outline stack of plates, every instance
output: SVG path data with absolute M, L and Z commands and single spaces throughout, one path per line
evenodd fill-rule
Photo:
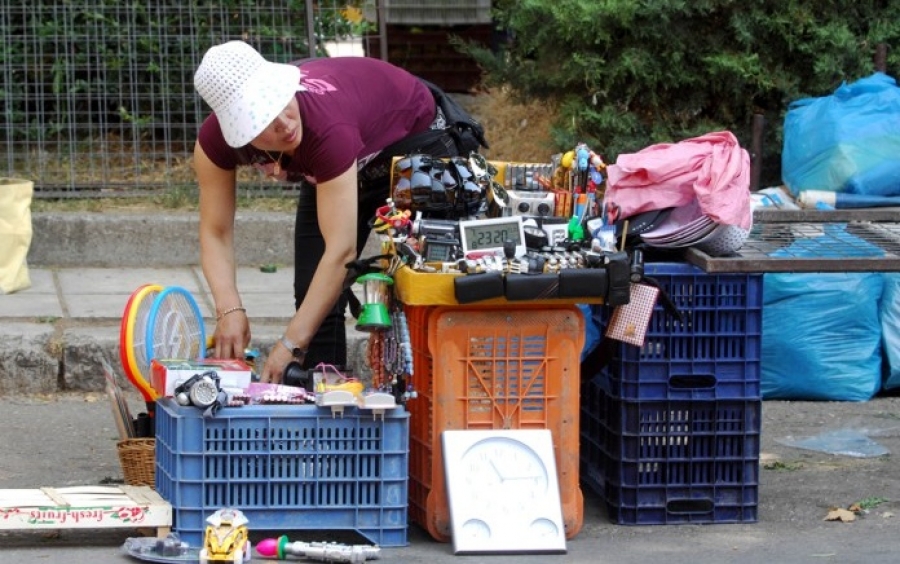
M 723 256 L 737 251 L 747 239 L 749 231 L 736 226 L 718 224 L 701 211 L 698 200 L 694 199 L 689 204 L 673 209 L 666 219 L 653 228 L 641 234 L 642 241 L 653 247 L 672 249 L 676 248 L 695 247 L 711 256 Z

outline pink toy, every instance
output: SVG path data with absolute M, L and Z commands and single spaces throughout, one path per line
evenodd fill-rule
M 300 541 L 290 542 L 286 536 L 282 536 L 277 539 L 265 539 L 259 542 L 256 547 L 257 552 L 263 557 L 284 560 L 289 555 L 320 561 L 359 563 L 380 558 L 380 547 L 370 545 L 348 545 L 337 543 L 314 542 L 310 543 Z

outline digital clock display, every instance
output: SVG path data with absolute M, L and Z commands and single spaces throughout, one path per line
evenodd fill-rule
M 510 240 L 518 244 L 518 230 L 509 225 L 499 225 L 497 226 L 471 226 L 466 229 L 466 234 L 470 250 L 482 250 L 490 248 L 502 248 L 505 242 Z
M 454 240 L 450 241 L 445 241 L 437 240 L 435 241 L 426 241 L 424 256 L 425 260 L 430 262 L 434 261 L 439 262 L 448 262 L 454 260 L 454 252 L 458 246 L 458 242 Z
M 523 256 L 525 252 L 525 246 L 523 224 L 520 216 L 460 221 L 460 231 L 463 253 L 480 252 L 503 254 L 504 243 L 511 240 L 516 246 L 516 256 Z

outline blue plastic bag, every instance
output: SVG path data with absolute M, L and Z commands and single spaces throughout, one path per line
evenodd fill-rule
M 599 314 L 593 305 L 585 304 L 577 304 L 577 305 L 585 319 L 585 338 L 583 348 L 580 359 L 582 361 L 595 349 L 602 339 L 602 324 L 599 319 Z M 595 306 L 598 308 L 603 306 Z
M 879 308 L 885 281 L 880 273 L 840 273 L 780 274 L 766 273 L 763 278 L 764 301 L 761 355 L 761 392 L 764 399 L 778 399 L 860 401 L 868 400 L 880 390 L 882 361 L 881 344 L 882 335 Z M 805 257 L 879 257 L 885 255 L 883 250 L 848 232 L 845 224 L 826 224 L 824 235 L 817 237 L 799 238 L 790 245 L 772 252 L 770 256 Z
M 870 400 L 881 388 L 881 329 L 878 308 L 884 282 L 880 273 L 845 273 L 779 274 L 767 273 L 764 277 L 764 296 L 761 362 L 761 390 L 763 399 L 862 401 Z
M 900 388 L 900 273 L 884 273 L 884 289 L 881 302 L 881 319 L 883 339 L 883 345 L 885 364 L 883 389 L 890 390 Z
M 883 73 L 876 73 L 850 84 L 844 83 L 830 96 L 797 100 L 791 104 L 785 117 L 782 159 L 782 177 L 785 184 L 796 197 L 803 190 L 823 190 L 885 196 L 900 194 L 900 182 L 896 182 L 898 171 L 896 166 L 900 152 L 900 91 L 894 79 Z

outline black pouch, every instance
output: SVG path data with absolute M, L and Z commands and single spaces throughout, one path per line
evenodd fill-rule
M 366 185 L 386 182 L 389 177 L 391 160 L 395 156 L 414 154 L 428 154 L 435 157 L 445 158 L 455 156 L 467 156 L 473 151 L 478 152 L 481 147 L 489 148 L 484 136 L 484 128 L 480 122 L 473 117 L 439 87 L 421 77 L 417 77 L 430 91 L 435 101 L 435 105 L 443 112 L 447 125 L 444 129 L 432 129 L 412 135 L 398 141 L 384 149 L 375 159 L 358 172 L 359 180 Z
M 616 252 L 608 255 L 606 269 L 608 277 L 608 293 L 606 299 L 606 304 L 612 306 L 624 305 L 630 303 L 630 266 L 627 252 Z
M 532 275 L 526 274 L 507 274 L 505 280 L 506 298 L 511 301 L 516 300 L 533 300 L 559 298 L 560 279 L 557 274 L 549 273 Z
M 504 294 L 504 284 L 502 272 L 487 272 L 486 273 L 472 274 L 455 277 L 453 281 L 456 300 L 461 304 L 470 303 L 503 296 Z
M 458 135 L 458 143 L 462 155 L 467 155 L 472 151 L 479 151 L 480 147 L 490 148 L 484 136 L 484 128 L 481 123 L 474 118 L 440 88 L 432 83 L 419 77 L 419 80 L 427 86 L 431 92 L 437 105 L 442 111 L 452 134 Z
M 559 272 L 559 296 L 565 298 L 588 297 L 599 297 L 606 298 L 608 290 L 608 275 L 605 268 L 580 268 L 578 269 L 564 269 Z

